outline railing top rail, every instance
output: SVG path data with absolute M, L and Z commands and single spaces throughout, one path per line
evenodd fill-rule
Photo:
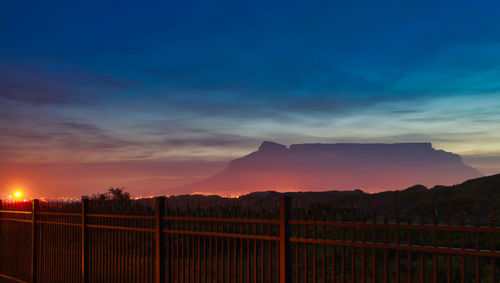
M 0 273 L 0 278 L 4 278 L 15 282 L 25 283 L 29 283 L 26 281 L 24 281 L 14 277 L 10 276 L 9 275 Z
M 249 223 L 254 224 L 252 223 L 259 224 L 279 224 L 279 220 L 275 219 L 261 219 L 239 218 L 227 218 L 205 217 L 192 217 L 172 216 L 165 216 L 161 219 L 166 220 L 184 221 L 199 222 L 214 222 L 245 223 L 245 224 Z
M 21 222 L 30 223 L 33 221 L 30 219 L 26 219 L 10 218 L 0 218 L 0 221 L 8 221 Z
M 16 210 L 0 210 L 0 213 L 10 213 L 25 214 L 31 214 L 32 212 L 32 211 Z
M 63 216 L 81 216 L 81 213 L 63 212 L 55 212 L 41 211 L 37 211 L 37 215 L 46 215 Z
M 68 226 L 80 227 L 83 225 L 80 223 L 62 222 L 50 221 L 40 220 L 36 220 L 36 223 L 39 224 L 57 225 Z
M 149 232 L 155 232 L 155 230 L 151 228 L 131 227 L 120 226 L 106 225 L 91 224 L 87 224 L 86 227 L 91 228 L 107 229 L 116 230 L 132 231 Z
M 304 220 L 290 220 L 287 224 L 294 225 L 326 226 L 344 227 L 377 228 L 394 228 L 410 230 L 425 230 L 448 231 L 478 232 L 487 232 L 500 233 L 500 227 L 482 226 L 474 226 L 466 225 L 468 226 L 454 225 L 443 225 L 421 224 L 408 224 L 386 223 L 379 223 L 357 222 L 324 221 Z
M 401 244 L 372 242 L 336 240 L 326 239 L 321 239 L 301 238 L 291 237 L 289 242 L 310 244 L 331 245 L 346 246 L 370 248 L 374 248 L 390 250 L 398 250 L 419 252 L 434 253 L 478 256 L 495 257 L 500 258 L 500 251 L 479 249 L 457 248 L 439 247 L 429 246 Z
M 248 234 L 244 234 L 221 232 L 194 231 L 178 230 L 171 230 L 165 229 L 164 228 L 163 233 L 172 234 L 190 235 L 201 236 L 206 236 L 224 238 L 236 238 L 247 239 L 260 240 L 279 241 L 279 236 L 260 235 Z
M 154 220 L 155 218 L 154 216 L 148 215 L 136 215 L 116 214 L 100 214 L 92 213 L 88 213 L 85 215 L 89 217 L 106 218 L 114 218 L 133 219 L 149 219 Z

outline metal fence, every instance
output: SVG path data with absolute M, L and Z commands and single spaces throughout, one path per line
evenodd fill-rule
M 472 213 L 459 212 L 447 208 L 441 218 L 434 212 L 405 212 L 405 218 L 397 206 L 391 210 L 372 207 L 370 211 L 336 207 L 307 209 L 292 205 L 289 197 L 281 197 L 276 208 L 256 208 L 234 203 L 230 205 L 179 205 L 162 197 L 133 201 L 101 201 L 84 199 L 80 202 L 50 202 L 34 200 L 30 202 L 0 202 L 0 282 L 201 282 L 205 283 L 234 282 L 429 282 L 499 282 L 497 276 L 500 257 L 500 233 L 493 210 L 486 214 L 476 211 Z

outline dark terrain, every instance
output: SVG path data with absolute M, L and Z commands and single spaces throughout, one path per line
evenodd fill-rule
M 500 174 L 499 174 L 469 180 L 457 185 L 449 186 L 436 186 L 429 189 L 421 185 L 416 185 L 404 190 L 383 192 L 370 194 L 360 190 L 346 191 L 304 192 L 293 192 L 281 193 L 273 191 L 257 192 L 244 195 L 236 199 L 215 196 L 187 195 L 175 196 L 168 198 L 171 204 L 177 203 L 182 206 L 189 205 L 196 208 L 199 202 L 204 207 L 210 203 L 215 204 L 224 203 L 229 206 L 237 204 L 253 207 L 272 207 L 276 205 L 279 196 L 284 195 L 291 196 L 293 206 L 298 205 L 303 208 L 314 207 L 330 207 L 334 204 L 338 207 L 350 208 L 354 205 L 360 210 L 370 211 L 375 204 L 378 210 L 393 210 L 397 202 L 402 211 L 413 211 L 418 214 L 422 207 L 426 212 L 435 210 L 443 212 L 448 205 L 457 213 L 461 212 L 472 213 L 475 208 L 486 213 L 492 209 L 496 210 L 500 209 Z

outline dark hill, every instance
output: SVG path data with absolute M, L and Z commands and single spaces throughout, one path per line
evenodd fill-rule
M 183 205 L 201 202 L 202 206 L 206 206 L 209 202 L 213 204 L 224 203 L 228 205 L 235 205 L 235 201 L 244 206 L 257 207 L 263 206 L 268 207 L 275 207 L 279 196 L 286 194 L 292 198 L 292 203 L 304 207 L 320 207 L 329 208 L 334 204 L 338 207 L 350 208 L 354 205 L 361 210 L 370 211 L 375 203 L 378 210 L 385 210 L 392 211 L 397 202 L 402 211 L 412 210 L 417 213 L 421 207 L 427 212 L 437 210 L 443 212 L 449 204 L 456 214 L 462 211 L 471 214 L 473 209 L 477 208 L 486 213 L 491 209 L 500 210 L 500 174 L 469 180 L 458 185 L 448 186 L 437 186 L 431 189 L 417 185 L 404 190 L 383 192 L 370 194 L 360 190 L 348 191 L 302 192 L 279 193 L 274 191 L 256 192 L 244 195 L 235 200 L 213 196 L 197 196 L 187 195 L 168 198 L 174 201 L 181 201 Z
M 500 208 L 500 174 L 496 175 L 488 176 L 469 180 L 461 184 L 450 186 L 437 186 L 431 189 L 428 189 L 421 185 L 417 185 L 404 190 L 383 192 L 371 194 L 365 193 L 359 190 L 351 191 L 307 192 L 297 192 L 285 193 L 303 205 L 318 204 L 331 205 L 334 203 L 338 206 L 349 207 L 354 203 L 360 208 L 370 208 L 375 204 L 380 208 L 392 209 L 396 201 L 402 209 L 419 209 L 422 204 L 427 210 L 431 207 L 445 208 L 448 204 L 452 207 L 459 207 L 470 210 L 476 207 L 485 209 Z M 256 204 L 269 201 L 270 192 L 262 193 L 257 192 L 248 195 L 242 196 L 241 199 Z M 280 194 L 271 194 L 274 202 Z

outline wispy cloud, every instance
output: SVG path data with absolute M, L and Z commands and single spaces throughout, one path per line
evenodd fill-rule
M 45 70 L 42 68 L 31 66 L 30 67 L 10 66 L 0 72 L 0 99 L 29 104 L 29 106 L 62 105 L 75 104 L 91 104 L 101 96 L 88 90 L 90 88 L 102 89 L 98 92 L 113 89 L 120 89 L 139 88 L 144 84 L 135 79 L 126 79 L 117 77 L 112 75 L 100 74 L 93 72 L 65 72 L 63 73 Z
M 0 98 L 15 101 L 36 105 L 59 104 L 66 104 L 72 102 L 74 99 L 67 90 L 62 89 L 56 84 L 51 84 L 44 81 L 31 81 L 9 78 L 4 78 L 0 80 Z

